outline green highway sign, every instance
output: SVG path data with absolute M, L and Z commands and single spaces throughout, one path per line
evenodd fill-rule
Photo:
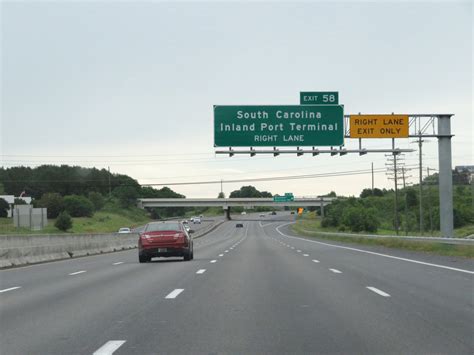
M 343 145 L 344 138 L 343 107 L 339 105 L 277 105 L 273 106 L 214 106 L 214 147 L 221 147 L 296 146 L 338 146 Z
M 292 195 L 286 195 L 285 193 L 285 196 L 281 196 L 277 195 L 273 196 L 273 201 L 276 202 L 287 202 L 294 201 L 294 196 Z
M 338 96 L 338 92 L 300 92 L 300 105 L 324 105 L 329 104 L 333 105 L 335 104 L 339 104 Z

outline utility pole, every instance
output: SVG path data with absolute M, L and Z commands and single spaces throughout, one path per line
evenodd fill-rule
M 223 194 L 223 182 L 222 178 L 220 182 L 221 188 L 221 194 Z
M 422 158 L 422 145 L 423 141 L 421 137 L 421 131 L 419 131 L 419 138 L 418 142 L 419 150 L 419 223 L 420 235 L 423 235 L 423 205 L 422 203 L 423 189 L 422 185 L 423 181 Z
M 392 154 L 386 155 L 389 161 L 386 163 L 387 169 L 387 175 L 389 175 L 389 180 L 393 179 L 394 181 L 395 196 L 394 200 L 394 226 L 396 234 L 398 235 L 399 229 L 398 203 L 398 169 L 400 169 L 400 165 L 403 165 L 402 156 L 398 157 L 398 154 L 394 153 Z M 394 147 L 394 139 L 392 139 L 392 143 Z M 399 163 L 399 159 L 401 160 Z
M 395 193 L 395 201 L 394 208 L 395 222 L 395 226 L 396 234 L 398 235 L 399 224 L 398 217 L 398 190 L 397 171 L 397 157 L 394 153 L 393 157 L 394 157 L 393 161 L 394 165 L 394 173 Z
M 402 166 L 402 173 L 403 185 L 405 200 L 405 206 L 404 210 L 405 216 L 405 235 L 408 235 L 408 212 L 407 195 L 406 182 L 406 178 L 408 178 L 409 177 L 405 175 L 406 170 L 405 167 Z
M 374 174 L 373 161 L 371 164 L 371 169 L 372 185 L 371 183 L 372 189 L 372 195 L 374 191 Z
M 111 178 L 110 171 L 110 167 L 108 167 L 108 177 L 109 193 L 109 199 L 111 196 Z

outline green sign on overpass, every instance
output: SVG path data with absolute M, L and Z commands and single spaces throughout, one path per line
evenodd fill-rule
M 285 193 L 285 195 L 283 196 L 277 195 L 273 196 L 273 201 L 276 202 L 287 202 L 294 201 L 294 195 L 291 193 Z
M 291 106 L 214 106 L 214 143 L 215 147 L 262 146 L 338 146 L 343 145 L 344 134 L 343 113 L 343 107 L 339 105 L 293 105 Z

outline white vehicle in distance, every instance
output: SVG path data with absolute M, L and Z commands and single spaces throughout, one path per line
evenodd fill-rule
M 122 227 L 124 228 L 120 228 L 118 232 L 120 234 L 131 233 L 131 229 L 127 227 Z
M 194 223 L 194 221 L 196 217 L 192 217 L 191 216 L 190 221 Z
M 193 223 L 196 224 L 201 224 L 201 218 L 199 217 L 194 217 Z
M 240 213 L 242 214 L 240 215 L 246 215 L 246 212 L 244 211 Z

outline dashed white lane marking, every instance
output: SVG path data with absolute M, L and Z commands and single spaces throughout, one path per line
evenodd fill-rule
M 300 251 L 302 250 L 297 250 L 298 253 L 302 252 Z
M 95 355 L 110 355 L 112 354 L 127 341 L 123 340 L 113 340 L 107 342 L 101 347 L 92 354 Z
M 215 260 L 211 260 L 210 263 L 216 263 L 218 261 L 214 259 Z
M 294 250 L 296 248 L 292 247 L 290 248 Z
M 18 289 L 22 288 L 20 287 L 22 286 L 16 286 L 18 287 L 13 287 L 1 290 L 0 289 L 0 293 L 2 293 L 15 290 Z
M 72 276 L 84 273 L 87 272 L 85 270 L 81 270 L 81 271 L 74 272 L 69 274 L 71 276 Z
M 331 269 L 328 269 L 334 273 L 342 273 L 342 272 L 336 269 L 329 268 Z
M 217 256 L 221 257 L 225 254 L 220 254 Z
M 228 253 L 229 251 L 230 250 L 225 250 L 225 253 Z
M 309 256 L 309 254 L 303 254 L 303 256 Z
M 184 289 L 176 289 L 174 290 L 165 297 L 165 299 L 175 299 L 178 295 L 184 291 Z
M 443 265 L 436 264 L 424 262 L 412 259 L 398 257 L 386 254 L 379 253 L 366 250 L 343 246 L 326 243 L 288 235 L 285 234 L 279 230 L 280 228 L 294 223 L 292 222 L 281 225 L 275 229 L 278 233 L 285 237 L 295 239 L 302 240 L 307 242 L 314 243 L 331 247 L 349 250 L 368 254 L 380 256 L 393 259 L 419 264 L 429 266 L 461 272 L 470 274 L 474 274 L 474 271 L 463 269 L 456 268 Z
M 319 263 L 319 260 L 313 259 L 312 261 L 316 263 Z
M 123 262 L 117 262 L 113 263 L 113 265 L 119 265 L 125 263 Z
M 207 270 L 205 269 L 201 269 L 197 271 L 196 274 L 202 274 Z
M 368 289 L 384 297 L 390 297 L 390 294 L 386 293 L 383 291 L 374 287 L 368 286 L 367 285 L 367 289 Z

